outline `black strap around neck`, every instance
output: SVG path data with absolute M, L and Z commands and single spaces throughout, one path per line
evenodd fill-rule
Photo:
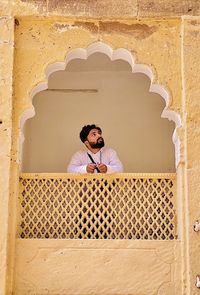
M 94 160 L 90 154 L 88 152 L 87 154 L 93 164 L 96 164 Z M 100 171 L 98 167 L 94 168 L 96 169 L 99 174 L 100 172 Z

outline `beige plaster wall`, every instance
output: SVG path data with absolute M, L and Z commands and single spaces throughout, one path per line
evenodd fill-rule
M 182 189 L 182 194 L 179 199 L 184 209 L 181 216 L 181 229 L 183 234 L 181 239 L 182 267 L 183 276 L 182 287 L 176 294 L 198 294 L 199 290 L 195 286 L 195 278 L 199 270 L 199 233 L 193 232 L 193 222 L 200 217 L 199 194 L 199 127 L 199 104 L 199 50 L 200 38 L 199 33 L 200 5 L 199 1 L 193 0 L 188 1 L 142 0 L 112 1 L 110 5 L 106 5 L 107 1 L 82 1 L 32 0 L 28 1 L 12 0 L 2 0 L 0 4 L 0 59 L 2 63 L 0 69 L 0 100 L 1 106 L 0 111 L 2 122 L 0 126 L 0 137 L 1 147 L 0 156 L 1 166 L 0 184 L 1 188 L 0 197 L 1 201 L 0 212 L 0 294 L 10 294 L 12 287 L 11 282 L 12 274 L 7 272 L 7 256 L 14 257 L 7 254 L 7 236 L 11 245 L 15 238 L 13 232 L 8 231 L 8 218 L 13 215 L 12 207 L 9 208 L 9 176 L 11 162 L 13 179 L 11 183 L 11 189 L 16 181 L 18 155 L 15 151 L 18 145 L 19 119 L 23 111 L 31 107 L 31 103 L 29 99 L 31 89 L 41 81 L 45 80 L 44 70 L 48 64 L 63 60 L 69 50 L 79 47 L 85 48 L 90 44 L 99 40 L 108 44 L 113 48 L 123 47 L 136 54 L 137 62 L 145 63 L 154 69 L 156 80 L 159 84 L 166 86 L 171 95 L 169 108 L 181 114 L 184 126 L 179 131 L 181 142 L 181 163 L 179 167 Z M 13 31 L 14 16 L 18 18 L 15 31 L 14 96 L 13 104 L 11 104 L 12 91 Z M 13 119 L 13 148 L 12 163 L 10 158 L 11 138 L 11 122 L 12 106 L 15 111 Z M 31 16 L 44 16 L 44 19 L 32 19 Z M 6 284 L 6 273 L 7 275 L 9 288 L 5 292 Z M 59 30 L 60 23 L 67 30 Z M 11 201 L 17 198 L 17 194 L 13 194 Z M 161 294 L 174 294 L 167 291 Z M 14 247 L 10 253 L 14 253 Z M 20 260 L 24 256 L 20 255 Z
M 25 140 L 23 150 L 23 172 L 65 172 L 71 156 L 76 150 L 85 149 L 79 138 L 79 134 L 81 127 L 88 123 L 95 122 L 103 128 L 103 134 L 106 144 L 116 149 L 120 158 L 123 163 L 125 172 L 175 172 L 175 153 L 172 138 L 175 127 L 174 122 L 161 118 L 161 114 L 165 106 L 165 101 L 160 95 L 149 92 L 150 84 L 150 79 L 143 74 L 133 74 L 128 63 L 120 60 L 113 62 L 104 54 L 95 54 L 86 60 L 73 60 L 67 66 L 66 71 L 59 71 L 52 74 L 48 81 L 48 89 L 70 89 L 69 93 L 56 91 L 43 91 L 37 94 L 33 99 L 36 115 L 25 123 Z M 97 92 L 84 92 L 84 89 L 95 89 Z M 73 89 L 83 89 L 78 92 L 73 92 Z M 115 72 L 111 69 L 116 67 Z

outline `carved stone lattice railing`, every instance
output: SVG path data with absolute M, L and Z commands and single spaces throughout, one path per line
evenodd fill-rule
M 21 174 L 20 179 L 20 202 L 19 237 L 24 238 L 83 239 L 140 239 L 169 240 L 176 238 L 176 182 L 175 174 L 101 174 L 91 175 L 69 174 Z

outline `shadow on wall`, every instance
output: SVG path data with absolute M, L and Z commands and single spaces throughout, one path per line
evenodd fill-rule
M 146 75 L 138 73 L 132 74 L 130 65 L 123 60 L 112 61 L 105 55 L 101 53 L 95 53 L 86 60 L 74 59 L 68 64 L 66 70 L 54 72 L 50 77 L 48 83 L 48 89 L 35 95 L 33 102 L 35 109 L 36 115 L 25 123 L 25 140 L 23 150 L 23 163 L 22 168 L 23 172 L 66 172 L 67 165 L 73 153 L 78 150 L 84 148 L 79 139 L 79 132 L 83 125 L 93 123 L 102 127 L 106 145 L 115 149 L 124 165 L 125 172 L 175 172 L 175 149 L 172 140 L 172 136 L 175 126 L 174 122 L 161 118 L 161 114 L 165 106 L 165 101 L 160 95 L 149 92 L 150 80 Z

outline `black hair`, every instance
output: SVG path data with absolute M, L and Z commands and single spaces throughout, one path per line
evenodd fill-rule
M 96 129 L 100 131 L 101 132 L 102 132 L 101 128 L 97 126 L 94 124 L 90 125 L 85 125 L 82 129 L 80 133 L 80 138 L 83 143 L 87 140 L 87 137 L 89 133 L 92 129 Z

